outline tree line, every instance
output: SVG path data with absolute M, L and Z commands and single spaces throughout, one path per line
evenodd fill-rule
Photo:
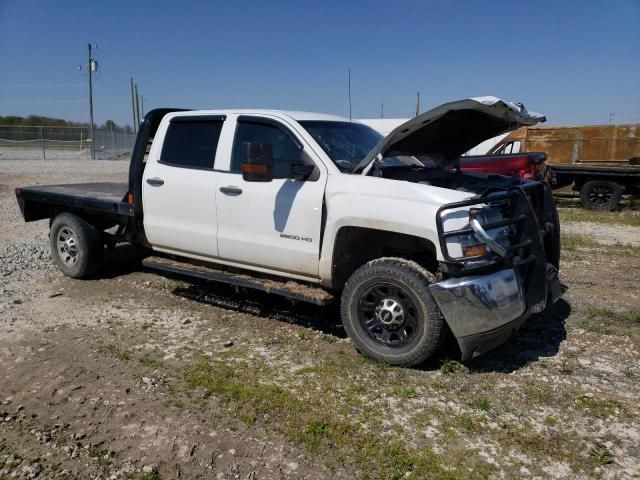
M 0 116 L 0 126 L 36 126 L 59 127 L 88 127 L 88 123 L 70 121 L 62 119 L 36 115 L 30 115 L 25 117 L 21 116 L 10 115 L 8 116 Z M 114 120 L 108 120 L 101 125 L 95 123 L 94 128 L 118 131 L 131 132 L 133 131 L 130 125 L 119 126 Z

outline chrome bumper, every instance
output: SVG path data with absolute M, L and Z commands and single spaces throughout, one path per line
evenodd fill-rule
M 492 330 L 508 323 L 524 314 L 527 306 L 521 280 L 514 269 L 505 269 L 490 274 L 475 276 L 449 279 L 430 285 L 431 291 L 454 336 L 462 337 Z
M 560 295 L 560 286 L 556 269 L 547 263 L 546 268 L 546 280 L 530 288 L 543 289 L 537 291 L 535 297 L 541 299 L 534 304 L 527 306 L 527 295 L 523 288 L 523 283 L 517 271 L 511 268 L 501 270 L 490 274 L 458 278 L 452 278 L 430 285 L 430 290 L 461 350 L 463 360 L 477 356 L 505 342 L 513 332 L 519 328 L 532 313 L 537 313 L 556 301 Z

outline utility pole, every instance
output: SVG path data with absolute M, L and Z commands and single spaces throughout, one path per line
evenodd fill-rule
M 139 126 L 140 122 L 140 105 L 138 91 L 137 84 L 134 85 L 135 93 L 136 112 L 137 118 L 137 126 Z
M 90 116 L 89 129 L 91 143 L 90 150 L 91 155 L 91 159 L 95 159 L 95 146 L 94 127 L 93 110 L 93 106 L 92 75 L 93 71 L 97 70 L 97 64 L 95 60 L 92 56 L 92 46 L 89 42 L 88 47 L 88 67 L 89 89 L 89 112 Z
M 384 103 L 381 103 L 381 111 L 380 118 L 384 118 Z
M 349 67 L 348 72 L 348 91 L 349 111 L 349 119 L 351 123 L 352 117 L 352 112 L 351 93 L 351 70 Z
M 134 133 L 137 133 L 138 127 L 137 119 L 136 114 L 134 88 L 134 82 L 132 76 L 130 79 L 131 97 L 132 107 L 133 125 L 133 129 Z
M 415 115 L 416 117 L 420 115 L 420 92 L 417 92 L 417 98 L 416 109 L 416 113 Z

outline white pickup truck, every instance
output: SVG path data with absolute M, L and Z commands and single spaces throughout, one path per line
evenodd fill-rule
M 394 365 L 415 366 L 434 354 L 449 332 L 456 338 L 463 359 L 474 357 L 504 342 L 533 313 L 540 312 L 559 297 L 558 272 L 560 247 L 557 212 L 547 184 L 494 175 L 464 174 L 456 167 L 459 156 L 481 141 L 543 119 L 520 106 L 491 96 L 450 102 L 405 122 L 384 138 L 367 126 L 333 115 L 269 110 L 200 110 L 158 109 L 148 113 L 140 129 L 132 157 L 128 184 L 104 183 L 26 187 L 15 189 L 19 205 L 26 222 L 50 217 L 50 241 L 54 260 L 64 274 L 77 279 L 95 274 L 105 248 L 125 241 L 143 245 L 155 252 L 142 265 L 159 271 L 224 282 L 322 304 L 340 298 L 342 322 L 358 351 Z

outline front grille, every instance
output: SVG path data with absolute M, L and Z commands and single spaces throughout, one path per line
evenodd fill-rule
M 506 266 L 517 268 L 522 267 L 541 258 L 545 258 L 543 238 L 545 231 L 545 189 L 549 188 L 542 182 L 529 182 L 509 190 L 491 191 L 464 201 L 444 205 L 437 211 L 437 226 L 441 248 L 445 261 L 452 266 L 454 271 L 473 269 L 475 265 L 486 265 L 488 260 L 495 265 L 496 261 Z M 448 211 L 465 207 L 475 206 L 480 204 L 484 204 L 500 209 L 503 216 L 502 220 L 485 224 L 483 228 L 488 231 L 503 227 L 509 227 L 509 244 L 507 248 L 507 255 L 503 258 L 490 251 L 483 255 L 473 257 L 459 258 L 451 257 L 447 249 L 446 239 L 456 236 L 474 234 L 471 226 L 452 231 L 445 231 L 443 225 L 443 215 Z
M 437 225 L 442 252 L 445 260 L 443 270 L 449 276 L 461 276 L 481 273 L 482 270 L 510 267 L 516 270 L 522 282 L 528 308 L 533 312 L 540 311 L 546 303 L 548 291 L 547 269 L 549 265 L 559 269 L 560 243 L 558 218 L 550 187 L 545 182 L 528 182 L 508 190 L 488 192 L 468 200 L 445 205 L 437 212 Z M 502 211 L 505 219 L 482 226 L 487 230 L 508 225 L 510 245 L 504 258 L 490 252 L 482 256 L 462 259 L 449 257 L 445 240 L 451 236 L 474 233 L 470 227 L 450 232 L 444 232 L 442 214 L 449 210 L 479 204 L 498 206 Z

